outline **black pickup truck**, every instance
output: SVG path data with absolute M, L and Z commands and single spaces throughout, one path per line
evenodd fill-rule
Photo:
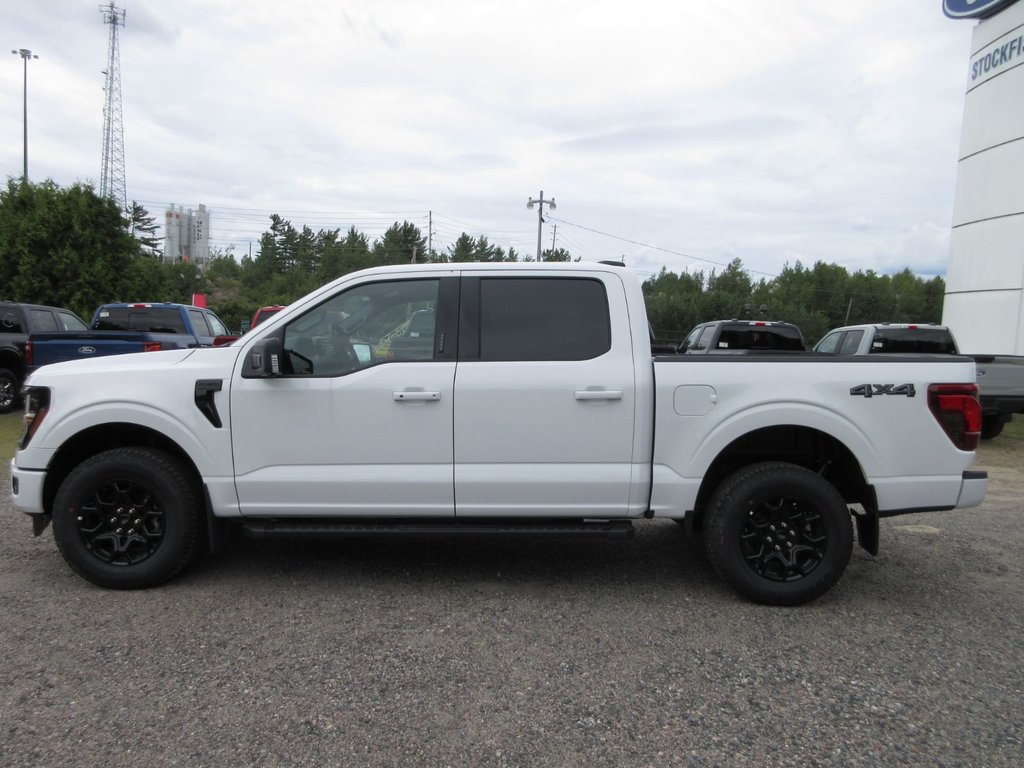
M 87 324 L 74 313 L 66 309 L 40 305 L 9 302 L 0 302 L 0 413 L 10 412 L 19 404 L 21 386 L 26 374 L 25 345 L 30 334 L 38 332 L 77 332 L 89 330 Z

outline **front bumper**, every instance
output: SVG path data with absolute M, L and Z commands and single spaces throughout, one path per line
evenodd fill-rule
M 11 488 L 11 500 L 15 507 L 29 515 L 44 515 L 46 511 L 43 506 L 43 491 L 46 472 L 42 470 L 26 470 L 18 467 L 14 458 L 10 464 Z

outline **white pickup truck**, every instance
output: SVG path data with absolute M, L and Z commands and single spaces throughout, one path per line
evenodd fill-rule
M 150 353 L 45 366 L 25 386 L 26 431 L 11 466 L 13 502 L 32 517 L 37 536 L 52 519 L 56 543 L 70 566 L 87 580 L 111 588 L 151 587 L 180 573 L 205 547 L 217 551 L 234 527 L 252 536 L 412 535 L 629 535 L 635 520 L 670 517 L 701 533 L 714 568 L 746 598 L 770 604 L 799 604 L 823 594 L 839 579 L 851 555 L 854 521 L 862 547 L 877 552 L 879 516 L 980 505 L 987 474 L 971 470 L 981 422 L 972 360 L 841 359 L 815 355 L 652 356 L 642 286 L 621 264 L 401 265 L 349 274 L 294 303 L 230 346 Z

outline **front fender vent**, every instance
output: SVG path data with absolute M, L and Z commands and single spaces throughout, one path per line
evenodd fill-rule
M 218 429 L 222 428 L 222 422 L 216 407 L 215 398 L 215 393 L 221 391 L 223 384 L 222 380 L 198 380 L 195 385 L 194 399 L 197 407 L 212 425 Z

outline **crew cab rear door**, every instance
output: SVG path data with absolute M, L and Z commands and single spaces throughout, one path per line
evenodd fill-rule
M 455 401 L 455 499 L 457 516 L 610 517 L 627 515 L 633 469 L 635 389 L 632 348 L 625 294 L 620 278 L 611 273 L 568 274 L 540 270 L 510 273 L 466 270 L 463 275 Z

